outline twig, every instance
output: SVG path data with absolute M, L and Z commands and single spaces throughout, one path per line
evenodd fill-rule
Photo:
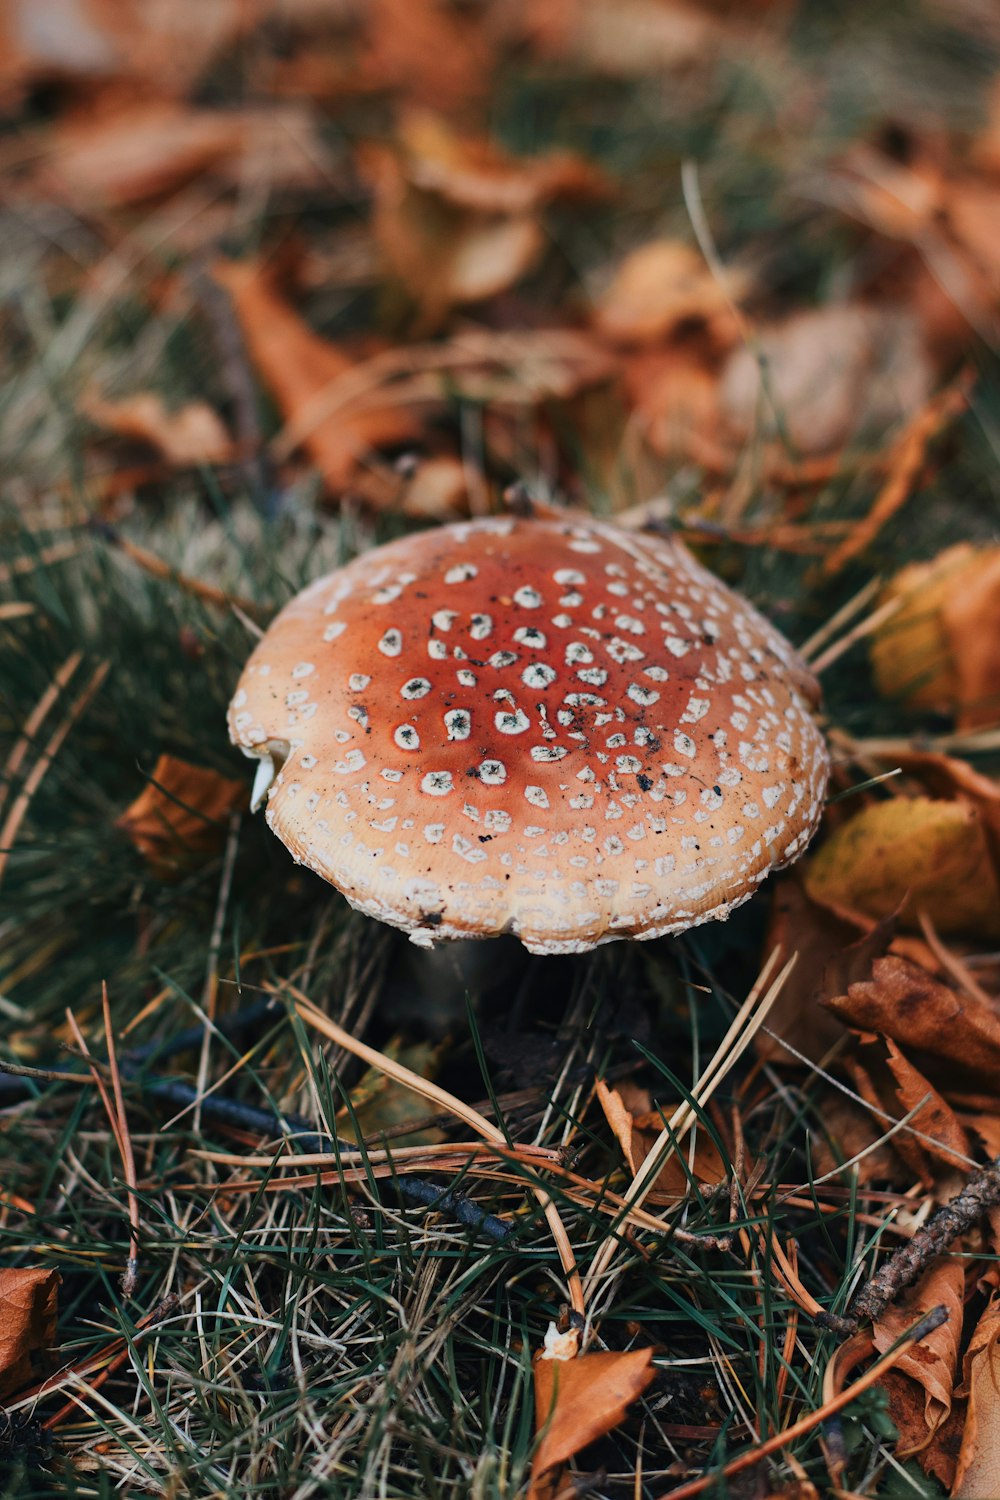
M 875 1321 L 898 1296 L 918 1279 L 930 1262 L 945 1251 L 957 1237 L 977 1223 L 988 1210 L 1000 1204 L 1000 1158 L 976 1171 L 955 1198 L 941 1208 L 919 1229 L 907 1243 L 897 1248 L 853 1300 L 848 1318 L 840 1321 L 856 1328 L 863 1321 Z
M 124 537 L 117 528 L 94 517 L 90 524 L 92 529 L 148 574 L 157 580 L 176 584 L 180 589 L 205 603 L 227 610 L 236 607 L 252 620 L 266 612 L 260 604 L 237 595 L 233 595 L 216 586 L 190 576 L 174 568 L 154 553 Z
M 93 1081 L 89 1076 L 79 1073 L 72 1073 L 17 1064 L 0 1059 L 0 1073 L 52 1083 L 67 1083 L 75 1085 L 90 1085 Z
M 282 1114 L 210 1092 L 201 1098 L 202 1117 L 221 1126 L 262 1135 L 295 1135 L 297 1145 L 309 1152 L 321 1153 L 336 1168 L 337 1152 L 355 1150 L 353 1143 L 331 1141 L 317 1134 L 312 1122 L 296 1114 Z M 479 1232 L 498 1243 L 509 1239 L 514 1229 L 513 1224 L 492 1214 L 464 1195 L 416 1178 L 397 1177 L 393 1183 L 402 1198 L 419 1206 L 432 1206 L 435 1211 L 449 1216 L 465 1227 Z M 199 1098 L 198 1090 L 185 1079 L 144 1075 L 134 1061 L 126 1059 L 122 1063 L 125 1076 L 140 1080 L 143 1099 L 155 1099 L 168 1106 L 189 1110 Z M 178 1050 L 189 1050 L 200 1043 L 203 1028 L 197 1027 L 180 1034 L 175 1040 Z M 91 1078 L 87 1074 L 69 1075 L 65 1081 L 90 1084 Z M 92 1070 L 102 1067 L 95 1058 L 88 1058 Z M 0 1083 L 5 1072 L 14 1070 L 0 1067 Z
M 661 1495 L 658 1500 L 687 1500 L 717 1485 L 723 1480 L 744 1471 L 808 1433 L 843 1409 L 878 1381 L 912 1348 L 947 1320 L 948 1315 L 944 1306 L 937 1306 L 915 1323 L 903 1338 L 853 1384 L 816 1410 L 725 1465 Z

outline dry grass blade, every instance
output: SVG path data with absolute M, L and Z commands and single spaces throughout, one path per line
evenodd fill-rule
M 494 1124 L 455 1096 L 356 1039 L 311 1003 L 307 997 L 289 986 L 295 999 L 297 1012 L 303 1020 L 341 1047 L 461 1120 L 486 1140 L 500 1147 L 506 1147 L 506 1137 Z M 543 1187 L 537 1185 L 532 1189 L 542 1209 L 556 1245 L 573 1308 L 581 1317 L 585 1316 L 584 1289 L 570 1242 L 556 1205 Z
M 21 734 L 9 753 L 0 777 L 0 811 L 4 806 L 15 778 L 41 726 L 49 711 L 83 660 L 82 652 L 74 652 L 64 661 L 24 722 Z
M 73 726 L 84 712 L 110 671 L 110 662 L 105 661 L 98 665 L 85 689 L 75 698 L 65 718 L 53 732 L 25 779 L 21 789 L 0 829 L 0 881 L 2 881 L 13 846 L 32 799 Z
M 769 957 L 750 993 L 738 1012 L 705 1072 L 692 1091 L 692 1103 L 684 1102 L 677 1108 L 666 1126 L 660 1133 L 624 1195 L 624 1201 L 630 1206 L 641 1206 L 651 1190 L 666 1159 L 697 1119 L 696 1109 L 703 1106 L 749 1045 L 755 1033 L 761 1026 L 795 964 L 797 955 L 791 957 L 764 994 L 764 989 L 777 962 L 779 950 L 775 950 Z M 592 1296 L 599 1282 L 607 1273 L 620 1242 L 616 1237 L 609 1237 L 595 1257 L 585 1284 L 585 1295 Z
M 841 1411 L 874 1385 L 932 1330 L 940 1325 L 946 1315 L 943 1308 L 936 1308 L 916 1322 L 902 1340 L 852 1385 L 814 1411 L 771 1437 L 748 1452 L 730 1461 L 720 1470 L 715 1470 L 664 1493 L 658 1500 L 688 1500 L 755 1465 L 767 1457 L 794 1442 Z

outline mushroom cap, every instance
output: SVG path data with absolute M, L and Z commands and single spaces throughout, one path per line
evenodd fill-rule
M 379 547 L 309 586 L 282 610 L 252 653 L 229 709 L 230 736 L 246 755 L 261 758 L 254 803 L 266 796 L 266 821 L 295 857 L 341 890 L 353 906 L 408 931 L 415 942 L 514 932 L 533 953 L 581 952 L 618 937 L 652 938 L 728 915 L 769 874 L 803 852 L 819 820 L 829 769 L 827 750 L 808 706 L 819 698 L 815 682 L 786 639 L 672 539 L 633 533 L 576 514 L 551 512 L 450 524 Z

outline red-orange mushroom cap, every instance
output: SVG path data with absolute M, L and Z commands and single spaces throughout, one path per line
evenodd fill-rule
M 295 857 L 341 890 L 354 907 L 408 931 L 414 942 L 514 932 L 533 953 L 580 952 L 617 937 L 653 938 L 726 916 L 769 874 L 803 852 L 820 818 L 829 769 L 826 747 L 809 709 L 818 696 L 815 682 L 789 643 L 761 615 L 696 562 L 681 543 L 573 515 L 549 512 L 454 523 L 382 546 L 309 586 L 282 610 L 252 653 L 229 709 L 230 736 L 246 754 L 260 759 L 254 802 L 266 801 L 266 821 Z

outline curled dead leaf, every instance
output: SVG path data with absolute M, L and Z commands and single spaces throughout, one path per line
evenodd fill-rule
M 56 1271 L 39 1268 L 0 1268 L 0 1398 L 32 1379 L 35 1357 L 53 1345 L 56 1335 L 57 1294 L 60 1278 Z
M 873 1342 L 877 1353 L 884 1354 L 906 1332 L 921 1315 L 940 1305 L 948 1309 L 948 1319 L 905 1353 L 883 1382 L 889 1396 L 891 1415 L 900 1437 L 895 1453 L 901 1459 L 926 1449 L 951 1412 L 961 1337 L 965 1276 L 963 1259 L 945 1257 L 936 1261 L 914 1287 L 874 1323 Z
M 651 345 L 665 340 L 682 325 L 700 324 L 722 347 L 731 343 L 738 335 L 738 326 L 729 304 L 747 291 L 747 278 L 742 272 L 726 271 L 726 285 L 721 285 L 700 253 L 680 240 L 663 239 L 644 244 L 626 256 L 594 310 L 594 325 L 598 332 L 612 341 L 628 345 Z
M 489 140 L 455 134 L 439 118 L 419 111 L 403 119 L 396 148 L 370 147 L 361 153 L 361 164 L 374 189 L 373 228 L 385 265 L 420 307 L 426 327 L 436 327 L 452 307 L 479 302 L 507 289 L 527 273 L 541 256 L 545 243 L 538 212 L 555 197 L 588 200 L 607 192 L 606 180 L 579 157 L 554 152 L 531 159 L 514 159 Z
M 844 1022 L 855 1029 L 876 1032 L 895 1041 L 905 1052 L 922 1052 L 930 1072 L 950 1063 L 964 1075 L 978 1075 L 992 1088 L 1000 1068 L 1000 1018 L 986 1001 L 954 990 L 909 961 L 893 954 L 874 961 L 870 980 L 849 984 L 847 992 L 828 1001 L 829 1007 Z
M 967 1396 L 968 1404 L 957 1468 L 951 1494 L 954 1500 L 993 1500 L 1000 1492 L 1000 1298 L 994 1296 L 980 1319 L 963 1360 L 963 1379 L 959 1394 Z
M 663 1119 L 659 1111 L 653 1110 L 650 1092 L 633 1084 L 623 1084 L 621 1089 L 611 1089 L 600 1078 L 596 1082 L 597 1098 L 618 1141 L 631 1173 L 635 1177 L 662 1132 Z M 655 1179 L 655 1184 L 645 1197 L 653 1204 L 675 1203 L 690 1191 L 689 1172 L 699 1183 L 715 1185 L 727 1179 L 727 1168 L 716 1146 L 703 1132 L 699 1131 L 693 1163 L 685 1150 L 684 1166 L 674 1151 L 666 1158 Z
M 1000 937 L 1000 888 L 980 810 L 968 802 L 899 797 L 862 808 L 830 835 L 810 859 L 803 876 L 809 898 L 832 909 L 880 919 L 897 913 L 903 925 L 915 926 L 923 910 L 940 933 L 967 932 L 989 937 Z
M 233 811 L 246 805 L 247 792 L 245 784 L 164 753 L 159 757 L 147 785 L 117 820 L 117 826 L 124 831 L 160 877 L 179 873 L 192 862 L 212 853 L 224 842 L 226 821 Z
M 81 413 L 98 426 L 117 435 L 145 442 L 159 451 L 168 462 L 179 467 L 225 463 L 233 457 L 233 445 L 220 417 L 206 402 L 198 401 L 190 402 L 173 411 L 168 410 L 162 396 L 151 392 L 140 392 L 120 400 L 106 400 L 91 391 L 78 402 Z

